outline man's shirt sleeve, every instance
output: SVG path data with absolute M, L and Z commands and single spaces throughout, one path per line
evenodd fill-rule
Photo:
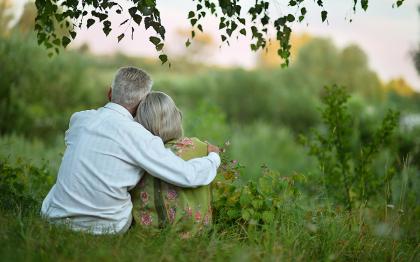
M 186 161 L 175 155 L 171 150 L 166 148 L 160 138 L 152 135 L 148 131 L 144 130 L 144 132 L 130 132 L 129 139 L 130 141 L 125 142 L 131 144 L 131 146 L 127 148 L 128 152 L 126 152 L 131 157 L 133 162 L 140 166 L 150 174 L 169 183 L 183 187 L 195 187 L 205 185 L 207 185 L 213 181 L 217 173 L 217 169 L 220 164 L 220 158 L 218 154 L 212 153 L 205 157 L 193 159 Z M 138 128 L 143 129 L 140 125 Z

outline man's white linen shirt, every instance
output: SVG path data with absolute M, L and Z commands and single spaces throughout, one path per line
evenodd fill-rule
M 132 202 L 128 191 L 136 185 L 146 171 L 152 175 L 174 185 L 185 187 L 195 187 L 208 184 L 215 178 L 217 169 L 220 164 L 220 157 L 215 153 L 211 153 L 206 157 L 185 161 L 178 157 L 169 149 L 165 148 L 161 139 L 153 135 L 140 124 L 134 120 L 131 114 L 123 107 L 114 103 L 109 103 L 102 108 L 78 112 L 72 115 L 65 137 L 66 148 L 58 174 L 56 182 L 43 202 L 41 210 L 42 215 L 52 222 L 65 223 L 75 230 L 89 231 L 95 234 L 124 232 L 131 222 Z

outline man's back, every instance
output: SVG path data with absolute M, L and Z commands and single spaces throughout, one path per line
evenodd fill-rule
M 136 124 L 129 113 L 122 110 L 117 111 L 119 106 L 115 104 L 96 110 L 83 111 L 74 114 L 71 119 L 69 129 L 66 133 L 65 141 L 67 146 L 58 175 L 56 184 L 43 204 L 42 212 L 52 219 L 73 216 L 78 218 L 72 221 L 74 228 L 87 229 L 94 225 L 99 228 L 91 228 L 95 232 L 110 226 L 119 232 L 128 222 L 132 206 L 127 189 L 131 188 L 139 181 L 142 170 L 131 161 L 125 151 L 129 150 L 128 146 L 121 147 L 126 130 Z

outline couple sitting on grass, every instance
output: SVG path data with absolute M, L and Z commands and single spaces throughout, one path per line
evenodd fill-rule
M 78 112 L 72 115 L 65 137 L 66 148 L 55 184 L 43 201 L 41 213 L 50 223 L 67 225 L 73 230 L 90 232 L 94 234 L 113 234 L 126 232 L 132 225 L 151 228 L 171 226 L 179 232 L 181 237 L 188 237 L 200 231 L 212 222 L 211 197 L 209 185 L 215 178 L 220 162 L 219 151 L 217 147 L 194 138 L 183 137 L 182 114 L 169 96 L 161 92 L 151 92 L 152 81 L 149 75 L 141 69 L 129 67 L 119 69 L 114 78 L 109 94 L 110 102 L 102 108 Z

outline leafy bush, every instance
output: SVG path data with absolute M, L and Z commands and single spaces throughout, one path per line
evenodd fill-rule
M 267 229 L 276 221 L 277 216 L 281 211 L 284 206 L 294 205 L 299 194 L 294 184 L 296 180 L 300 180 L 302 177 L 298 175 L 287 177 L 282 177 L 279 173 L 272 171 L 267 168 L 262 168 L 262 175 L 255 181 L 251 180 L 246 182 L 242 180 L 240 174 L 241 167 L 237 162 L 233 161 L 228 162 L 224 161 L 220 171 L 223 176 L 215 184 L 213 194 L 213 206 L 215 214 L 216 223 L 223 227 L 227 227 L 238 224 L 246 226 L 250 225 L 260 227 Z
M 376 101 L 380 97 L 382 92 L 380 80 L 375 72 L 370 69 L 368 63 L 368 57 L 361 48 L 355 45 L 348 46 L 341 50 L 335 46 L 331 39 L 323 38 L 314 38 L 299 50 L 295 67 L 293 69 L 299 72 L 301 77 L 308 79 L 309 87 L 318 91 L 323 91 L 319 88 L 326 85 L 331 85 L 335 83 L 339 83 L 349 88 L 354 93 L 358 93 L 368 98 L 372 101 Z
M 322 112 L 322 117 L 326 130 L 322 132 L 314 130 L 312 137 L 308 138 L 302 136 L 302 143 L 308 146 L 309 150 L 309 154 L 317 157 L 323 176 L 323 180 L 328 196 L 335 200 L 339 203 L 344 205 L 350 210 L 357 204 L 361 206 L 367 203 L 369 199 L 378 194 L 381 189 L 390 181 L 395 172 L 395 168 L 391 167 L 385 170 L 386 174 L 382 175 L 375 173 L 372 168 L 372 163 L 378 155 L 380 149 L 385 148 L 392 136 L 393 132 L 397 125 L 399 113 L 390 110 L 383 120 L 380 128 L 370 135 L 370 142 L 362 144 L 360 137 L 357 137 L 358 133 L 353 130 L 353 120 L 349 112 L 346 104 L 349 97 L 344 88 L 335 86 L 325 88 L 326 95 L 322 98 L 325 106 Z M 357 146 L 356 151 L 351 147 L 355 145 Z
M 0 135 L 15 133 L 33 137 L 47 138 L 56 137 L 57 133 L 62 133 L 66 129 L 70 115 L 74 112 L 93 106 L 106 99 L 95 94 L 94 88 L 96 84 L 89 76 L 88 64 L 89 60 L 76 53 L 67 52 L 58 57 L 48 59 L 46 51 L 38 46 L 32 34 L 21 36 L 13 32 L 9 37 L 0 37 L 0 60 L 2 64 L 0 71 L 0 112 Z
M 46 144 L 43 140 L 36 138 L 31 138 L 31 139 L 16 135 L 8 135 L 0 137 L 0 158 L 7 158 L 11 162 L 15 162 L 19 160 L 21 162 L 30 162 L 37 166 L 48 164 L 48 167 L 52 174 L 56 174 L 60 165 L 62 155 L 65 149 L 64 141 L 62 136 L 57 136 L 55 140 L 51 138 L 51 143 Z
M 31 164 L 20 161 L 17 161 L 16 164 L 11 164 L 6 158 L 0 158 L 0 208 L 4 210 L 18 210 L 24 213 L 33 212 L 33 209 L 38 209 L 42 200 L 52 185 L 52 179 L 46 166 L 37 167 Z
M 408 164 L 415 167 L 420 170 L 420 126 L 410 129 L 401 130 L 398 134 L 398 140 L 399 142 L 397 146 L 398 148 L 398 154 L 402 157 L 401 161 L 408 160 Z
M 164 91 L 171 95 L 178 104 L 193 111 L 204 101 L 217 106 L 225 113 L 228 123 L 246 125 L 259 121 L 268 122 L 275 126 L 284 125 L 297 132 L 305 132 L 308 128 L 317 124 L 319 120 L 319 116 L 312 109 L 318 105 L 318 100 L 311 89 L 307 88 L 308 81 L 303 80 L 299 72 L 291 70 L 278 72 L 274 71 L 248 71 L 241 69 L 233 69 L 229 70 L 212 70 L 202 74 L 182 76 L 160 76 L 155 79 L 154 89 Z

